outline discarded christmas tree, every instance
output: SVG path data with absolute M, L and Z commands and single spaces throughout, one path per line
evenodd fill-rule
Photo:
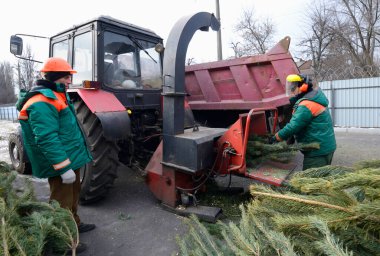
M 241 221 L 237 224 L 233 222 L 226 224 L 219 221 L 216 225 L 220 228 L 222 236 L 212 236 L 207 229 L 202 228 L 203 224 L 194 217 L 187 222 L 191 228 L 186 238 L 178 239 L 182 255 L 359 255 L 380 255 L 380 161 L 367 161 L 356 164 L 354 168 L 335 166 L 328 166 L 311 169 L 298 173 L 290 180 L 288 187 L 276 189 L 263 185 L 251 185 L 250 190 L 253 198 L 246 206 L 241 205 L 242 214 Z
M 295 155 L 297 151 L 308 151 L 313 150 L 321 148 L 320 147 L 319 143 L 303 143 L 289 144 L 285 141 L 280 142 L 273 144 L 269 144 L 268 141 L 267 136 L 253 136 L 247 141 L 246 159 L 247 167 L 254 167 L 261 163 L 269 160 L 274 162 L 287 163 L 291 161 Z
M 16 172 L 10 170 L 9 166 L 4 162 L 0 162 L 0 207 L 1 229 L 1 240 L 0 255 L 9 256 L 14 255 L 37 256 L 42 255 L 48 248 L 54 251 L 66 252 L 68 248 L 73 248 L 73 255 L 75 255 L 75 249 L 78 243 L 78 231 L 74 220 L 70 211 L 66 209 L 61 208 L 57 202 L 47 203 L 37 201 L 34 197 L 33 188 L 30 182 L 25 182 L 26 188 L 22 193 L 16 193 L 12 185 L 17 176 Z

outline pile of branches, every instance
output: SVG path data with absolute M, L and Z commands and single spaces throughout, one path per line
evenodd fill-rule
M 305 143 L 289 144 L 285 141 L 280 142 L 273 144 L 269 144 L 267 136 L 253 136 L 247 141 L 246 159 L 246 163 L 248 168 L 257 166 L 259 164 L 269 160 L 274 162 L 287 163 L 291 161 L 294 157 L 297 151 L 308 151 L 313 150 L 321 148 L 320 147 L 319 143 Z
M 11 171 L 9 166 L 4 162 L 0 162 L 0 226 L 1 238 L 0 255 L 8 256 L 13 255 L 36 256 L 42 255 L 47 251 L 65 252 L 69 248 L 73 248 L 73 255 L 78 242 L 78 233 L 77 226 L 70 211 L 66 209 L 61 208 L 57 202 L 48 203 L 38 202 L 35 198 L 32 184 L 28 181 L 25 182 L 26 187 L 22 193 L 17 193 L 12 185 L 17 176 L 17 172 Z
M 359 255 L 380 255 L 380 160 L 374 161 L 359 162 L 354 168 L 335 166 L 328 166 L 311 169 L 298 173 L 290 180 L 288 187 L 277 189 L 258 184 L 250 186 L 250 191 L 253 198 L 247 205 L 241 205 L 242 217 L 239 223 L 224 223 L 218 220 L 217 224 L 220 229 L 220 236 L 212 235 L 198 219 L 194 216 L 187 220 L 190 229 L 185 239 L 177 239 L 182 255 Z

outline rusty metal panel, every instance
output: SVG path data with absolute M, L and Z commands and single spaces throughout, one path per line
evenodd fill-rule
M 185 87 L 188 94 L 187 99 L 192 110 L 216 110 L 220 109 L 229 110 L 249 110 L 253 108 L 272 107 L 276 107 L 289 104 L 288 98 L 285 94 L 285 90 L 286 76 L 293 73 L 299 73 L 298 69 L 286 47 L 289 46 L 283 41 L 287 42 L 291 39 L 286 38 L 281 41 L 267 53 L 262 55 L 251 56 L 234 59 L 205 63 L 187 66 L 185 76 Z

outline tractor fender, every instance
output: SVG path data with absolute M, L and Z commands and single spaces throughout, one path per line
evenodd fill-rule
M 104 136 L 106 140 L 115 141 L 119 140 L 126 139 L 131 136 L 131 123 L 129 115 L 126 108 L 122 104 L 116 97 L 115 95 L 109 92 L 99 89 L 94 90 L 84 89 L 79 89 L 75 91 L 94 115 L 95 114 L 99 119 L 101 123 L 103 130 Z

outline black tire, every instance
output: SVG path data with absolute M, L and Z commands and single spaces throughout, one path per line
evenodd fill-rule
M 32 170 L 31 165 L 28 160 L 26 153 L 24 150 L 21 134 L 18 132 L 17 132 L 9 134 L 8 145 L 9 153 L 12 167 L 19 173 L 22 174 L 28 174 L 28 175 L 32 174 Z
M 85 204 L 92 203 L 105 197 L 112 186 L 115 178 L 117 178 L 117 169 L 119 165 L 118 158 L 118 147 L 116 143 L 108 141 L 104 138 L 103 133 L 102 126 L 99 119 L 88 108 L 83 101 L 78 101 L 74 103 L 78 121 L 85 136 L 88 147 L 91 152 L 93 159 L 93 161 L 85 165 L 81 170 L 81 184 L 80 203 Z

